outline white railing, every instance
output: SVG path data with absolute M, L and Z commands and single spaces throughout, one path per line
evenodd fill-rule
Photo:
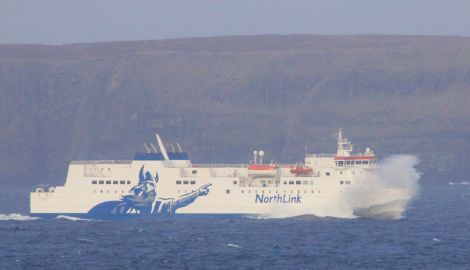
M 247 168 L 248 166 L 248 164 L 192 164 L 191 167 L 194 168 Z
M 132 163 L 132 160 L 73 160 L 75 161 L 71 161 L 70 164 L 128 164 Z
M 306 158 L 333 158 L 337 155 L 333 154 L 308 154 L 307 153 Z
M 248 168 L 249 164 L 192 164 L 191 167 L 194 168 Z M 280 168 L 290 168 L 295 167 L 296 164 L 275 164 Z M 262 164 L 265 165 L 270 165 L 268 164 Z

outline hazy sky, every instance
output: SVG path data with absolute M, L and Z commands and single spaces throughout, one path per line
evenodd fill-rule
M 249 0 L 148 1 L 88 0 L 66 1 L 62 0 L 52 1 L 48 0 L 36 1 L 2 0 L 0 4 L 0 43 L 33 43 L 54 44 L 124 40 L 145 40 L 184 37 L 257 34 L 385 34 L 470 36 L 470 0 L 307 0 L 287 0 L 283 1 Z

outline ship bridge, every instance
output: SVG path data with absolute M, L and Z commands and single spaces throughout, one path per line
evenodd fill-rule
M 370 167 L 375 165 L 377 161 L 377 158 L 371 148 L 366 148 L 364 153 L 353 154 L 353 145 L 348 139 L 344 137 L 342 129 L 339 129 L 338 133 L 336 133 L 337 145 L 337 154 L 307 154 L 305 160 L 305 164 L 310 166 L 328 168 L 336 168 L 353 167 L 351 166 L 360 167 Z

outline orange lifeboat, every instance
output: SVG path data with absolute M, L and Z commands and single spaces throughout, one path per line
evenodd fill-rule
M 277 173 L 278 166 L 274 164 L 250 164 L 248 167 L 248 171 L 250 176 L 255 177 L 272 177 L 276 175 Z
M 297 176 L 308 176 L 312 174 L 313 170 L 312 168 L 305 166 L 301 163 L 300 162 L 296 164 L 294 168 L 293 166 L 290 171 L 291 173 L 296 175 Z

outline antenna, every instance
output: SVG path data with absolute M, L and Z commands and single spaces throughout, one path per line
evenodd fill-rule
M 144 143 L 145 151 L 146 149 L 147 154 L 150 154 L 150 148 L 146 145 L 148 144 Z
M 152 147 L 155 153 L 158 153 L 158 151 L 156 147 L 154 147 L 156 146 L 151 143 L 151 147 Z
M 177 142 L 176 144 L 177 148 L 180 153 L 183 152 L 182 149 L 181 145 Z
M 160 134 L 156 134 L 156 138 L 160 149 L 162 153 L 165 160 L 169 160 L 169 158 L 165 147 L 159 135 Z

